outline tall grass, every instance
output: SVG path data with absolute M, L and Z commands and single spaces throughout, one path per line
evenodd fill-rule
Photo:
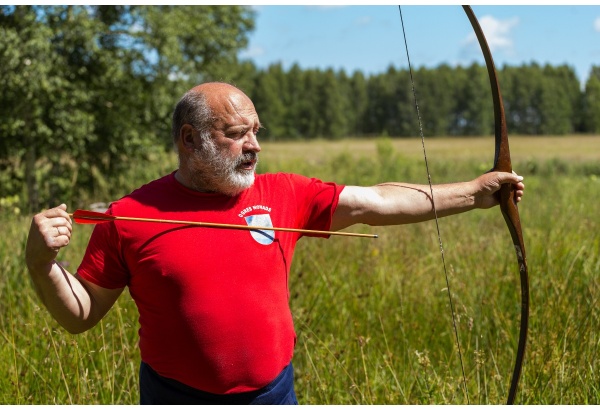
M 291 301 L 298 337 L 294 361 L 297 395 L 302 404 L 463 404 L 467 402 L 434 224 L 430 223 L 379 228 L 356 227 L 352 230 L 379 233 L 378 240 L 349 238 L 303 239 L 298 245 L 290 277 Z M 557 150 L 556 155 L 519 157 L 513 167 L 526 176 L 527 195 L 520 207 L 527 250 L 531 285 L 531 314 L 527 354 L 517 402 L 527 404 L 598 404 L 600 320 L 599 308 L 600 232 L 600 172 L 597 157 L 576 161 Z M 24 263 L 24 245 L 31 218 L 4 211 L 0 216 L 2 231 L 0 239 L 0 351 L 0 404 L 132 404 L 138 401 L 137 309 L 126 292 L 98 327 L 76 337 L 62 330 L 40 305 L 31 286 Z M 516 351 L 520 311 L 519 284 L 516 260 L 507 228 L 497 209 L 477 211 L 439 220 L 466 375 L 469 403 L 503 403 L 506 397 Z M 339 151 L 323 150 L 307 157 L 300 153 L 268 157 L 266 146 L 261 171 L 285 170 L 350 184 L 370 184 L 390 180 L 426 182 L 423 160 L 385 140 L 372 144 L 372 153 L 367 157 L 348 145 Z M 480 153 L 459 160 L 436 155 L 436 140 L 432 140 L 431 174 L 435 182 L 471 179 L 488 168 L 487 154 L 473 161 Z M 60 261 L 74 271 L 83 254 L 91 229 L 87 226 L 75 226 L 72 244 L 60 253 Z M 146 181 L 135 180 L 137 169 L 132 165 L 129 188 Z M 88 199 L 109 201 L 123 193 L 107 191 L 105 197 Z M 152 177 L 146 163 L 143 174 L 147 179 L 159 176 L 163 168 Z M 175 162 L 170 156 L 160 161 L 162 168 Z M 581 151 L 589 155 L 590 147 L 582 146 Z M 286 152 L 284 143 L 276 149 Z

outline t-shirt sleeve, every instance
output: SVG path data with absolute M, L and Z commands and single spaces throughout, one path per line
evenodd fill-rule
M 345 186 L 330 182 L 324 182 L 315 178 L 311 178 L 295 175 L 296 192 L 298 205 L 298 212 L 300 227 L 304 229 L 317 230 L 329 230 L 331 226 L 332 218 L 338 204 L 340 194 Z M 329 237 L 329 235 L 304 234 L 307 236 L 314 236 Z M 302 189 L 297 189 L 299 185 Z
M 113 289 L 123 288 L 129 283 L 129 275 L 127 267 L 122 257 L 120 239 L 117 229 L 114 222 L 106 222 L 95 226 L 88 245 L 83 259 L 77 271 L 78 275 L 84 279 L 104 288 Z

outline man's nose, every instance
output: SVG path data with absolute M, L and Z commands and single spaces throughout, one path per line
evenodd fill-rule
M 247 132 L 246 140 L 244 143 L 244 149 L 250 151 L 257 153 L 261 151 L 261 148 L 258 142 L 256 134 L 252 131 Z

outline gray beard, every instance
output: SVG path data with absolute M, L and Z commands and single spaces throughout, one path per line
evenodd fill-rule
M 237 168 L 243 163 L 256 159 L 258 162 L 258 155 L 253 152 L 248 152 L 237 157 L 230 157 L 220 152 L 213 140 L 208 138 L 203 140 L 203 144 L 200 150 L 195 149 L 189 163 L 191 181 L 193 188 L 202 191 L 218 192 L 230 196 L 235 196 L 243 191 L 253 185 L 255 178 L 255 171 L 256 167 L 252 170 L 241 170 Z

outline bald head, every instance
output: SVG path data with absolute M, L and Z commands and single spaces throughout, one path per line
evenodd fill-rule
M 209 128 L 217 118 L 215 114 L 230 106 L 232 102 L 244 103 L 253 105 L 249 97 L 236 87 L 230 84 L 221 82 L 209 82 L 198 85 L 186 92 L 177 105 L 174 112 L 172 122 L 172 135 L 174 143 L 176 144 L 180 136 L 181 127 L 185 124 L 189 124 L 201 132 L 207 132 Z
M 246 96 L 241 90 L 234 86 L 230 84 L 222 82 L 207 82 L 194 87 L 188 92 L 192 92 L 201 93 L 208 97 L 231 94 L 239 94 Z

